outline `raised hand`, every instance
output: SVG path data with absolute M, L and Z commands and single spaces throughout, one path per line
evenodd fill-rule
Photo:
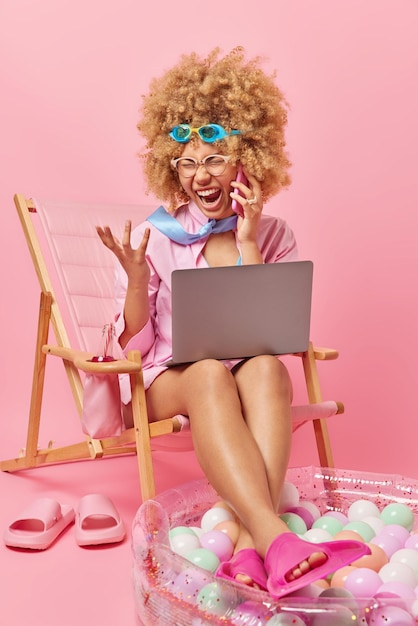
M 132 248 L 131 241 L 131 233 L 132 225 L 130 220 L 126 220 L 125 226 L 121 241 L 114 235 L 108 226 L 101 227 L 97 225 L 96 230 L 101 240 L 106 247 L 114 253 L 128 276 L 128 283 L 132 286 L 139 286 L 144 284 L 144 282 L 148 283 L 150 274 L 149 268 L 146 259 L 146 251 L 150 235 L 150 229 L 146 229 L 142 240 L 136 249 Z

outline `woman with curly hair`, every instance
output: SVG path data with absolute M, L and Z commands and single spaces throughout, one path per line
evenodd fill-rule
M 221 564 L 217 575 L 268 590 L 275 599 L 324 576 L 368 552 L 364 544 L 351 541 L 310 544 L 292 533 L 276 513 L 290 455 L 292 384 L 283 362 L 273 355 L 261 355 L 237 362 L 206 359 L 191 364 L 167 367 L 171 356 L 171 272 L 178 269 L 291 261 L 298 257 L 294 234 L 283 220 L 263 214 L 263 204 L 290 183 L 288 157 L 285 150 L 286 102 L 273 77 L 261 71 L 259 58 L 247 60 L 244 51 L 239 47 L 222 58 L 217 48 L 203 59 L 196 54 L 184 55 L 177 65 L 152 81 L 148 95 L 143 98 L 142 117 L 137 127 L 147 142 L 142 156 L 148 189 L 165 204 L 133 231 L 128 220 L 120 242 L 107 227 L 97 227 L 100 238 L 120 261 L 116 296 L 118 308 L 117 333 L 123 350 L 139 349 L 142 354 L 148 413 L 152 422 L 175 416 L 182 422 L 189 420 L 197 458 L 211 485 L 236 513 L 241 529 L 232 560 Z M 131 419 L 129 390 L 121 388 L 127 422 Z M 246 176 L 245 182 L 236 182 L 239 167 Z

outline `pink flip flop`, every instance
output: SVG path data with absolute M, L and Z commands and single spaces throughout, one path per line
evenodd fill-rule
M 263 590 L 267 590 L 267 576 L 262 559 L 254 549 L 249 548 L 238 551 L 230 560 L 221 563 L 216 572 L 216 576 L 225 579 L 240 583 L 236 578 L 238 574 L 249 576 L 258 587 Z
M 78 508 L 76 518 L 75 535 L 77 544 L 81 546 L 95 545 L 120 542 L 124 539 L 126 532 L 124 523 L 115 507 L 113 503 L 107 496 L 100 494 L 90 494 L 81 498 Z
M 370 554 L 370 550 L 367 544 L 352 540 L 341 540 L 322 543 L 312 543 L 303 540 L 293 533 L 282 533 L 272 543 L 267 552 L 264 563 L 268 575 L 267 588 L 271 596 L 276 599 L 286 595 L 322 578 L 344 566 L 349 564 L 366 554 Z M 292 568 L 308 558 L 313 552 L 322 552 L 327 556 L 327 560 L 321 565 L 312 569 L 295 580 L 287 582 L 284 577 Z
M 19 548 L 24 548 L 34 550 L 43 550 L 49 547 L 62 532 L 73 522 L 75 515 L 74 509 L 68 505 L 60 505 L 56 500 L 49 498 L 39 498 L 26 507 L 23 511 L 8 527 L 5 531 L 3 536 L 5 544 L 10 547 Z

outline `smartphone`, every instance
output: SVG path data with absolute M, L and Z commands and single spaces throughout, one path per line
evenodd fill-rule
M 244 184 L 244 185 L 248 185 L 248 181 L 243 171 L 242 165 L 239 165 L 236 180 L 236 182 L 240 182 Z M 232 210 L 242 217 L 244 216 L 243 206 L 236 200 L 234 198 L 232 201 Z M 242 195 L 238 188 L 233 188 L 235 193 Z

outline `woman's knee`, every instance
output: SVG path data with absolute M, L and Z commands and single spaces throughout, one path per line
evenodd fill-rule
M 207 390 L 214 390 L 219 389 L 219 391 L 229 386 L 235 386 L 234 379 L 229 370 L 220 361 L 213 359 L 206 359 L 193 363 L 188 369 L 188 374 L 191 380 L 191 384 L 202 386 Z
M 283 393 L 292 393 L 292 383 L 286 366 L 274 355 L 259 355 L 248 360 L 245 364 L 245 373 L 253 379 L 255 383 L 271 384 L 276 388 L 280 388 Z M 244 367 L 242 369 L 244 372 Z

